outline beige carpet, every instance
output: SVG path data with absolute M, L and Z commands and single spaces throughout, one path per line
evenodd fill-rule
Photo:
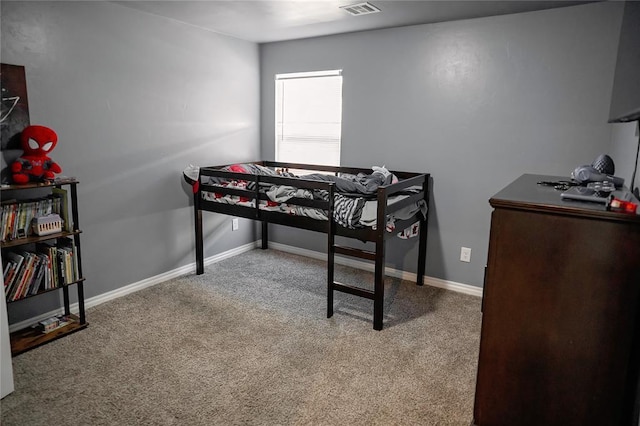
M 326 319 L 326 265 L 322 262 L 271 250 L 255 250 L 209 266 L 203 276 L 188 275 L 88 309 L 89 328 L 13 358 L 16 391 L 1 400 L 1 425 L 466 425 L 471 423 L 481 317 L 480 299 L 387 277 L 384 331 L 372 330 L 372 301 L 336 292 L 334 318 Z M 339 266 L 335 274 L 338 281 L 355 284 L 372 282 L 372 274 Z

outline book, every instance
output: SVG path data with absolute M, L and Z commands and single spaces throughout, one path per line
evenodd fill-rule
M 56 288 L 61 285 L 60 278 L 60 274 L 58 260 L 57 247 L 53 246 L 49 248 L 49 255 L 51 263 L 51 267 L 52 271 L 51 273 L 52 279 L 52 288 Z
M 27 237 L 28 229 L 27 220 L 28 212 L 31 206 L 31 202 L 19 203 L 18 208 L 16 223 L 16 238 L 23 238 Z
M 43 288 L 42 284 L 46 267 L 46 256 L 40 254 L 36 254 L 36 262 L 35 262 L 33 278 L 29 286 L 28 295 L 35 295 Z
M 27 295 L 28 287 L 31 281 L 36 256 L 32 253 L 27 252 L 23 252 L 24 259 L 24 272 L 21 278 L 15 293 L 11 299 L 13 301 L 21 299 Z
M 16 270 L 17 265 L 15 262 L 11 261 L 6 261 L 6 264 L 4 270 L 4 284 L 5 294 L 11 283 Z
M 52 192 L 59 200 L 59 211 L 55 211 L 53 212 L 58 213 L 63 220 L 63 227 L 66 232 L 71 232 L 73 228 L 69 215 L 68 194 L 67 190 L 62 188 L 53 188 Z
M 7 215 L 8 209 L 4 203 L 0 205 L 1 211 L 0 234 L 0 240 L 4 242 L 5 240 Z
M 7 301 L 12 301 L 17 299 L 22 287 L 27 274 L 28 264 L 28 258 L 23 251 L 19 253 L 19 255 L 23 258 L 21 266 L 13 282 L 11 291 L 8 297 L 7 296 Z
M 67 283 L 76 281 L 80 279 L 77 258 L 77 249 L 74 240 L 69 238 L 58 240 L 58 250 L 63 252 L 64 258 L 64 266 L 65 276 L 67 280 L 66 284 Z
M 14 239 L 15 220 L 15 216 L 17 208 L 17 203 L 13 203 L 8 205 L 8 212 L 7 214 L 5 236 L 3 241 L 9 241 Z
M 13 264 L 11 262 L 7 261 L 4 261 L 5 265 L 3 267 L 3 278 L 6 282 L 10 269 L 10 268 Z
M 69 282 L 67 278 L 66 271 L 65 249 L 58 247 L 56 249 L 56 258 L 58 278 L 58 286 L 62 286 L 67 284 Z
M 44 270 L 42 284 L 41 282 L 42 289 L 47 290 L 55 288 L 55 284 L 53 279 L 52 268 L 52 251 L 53 247 L 46 242 L 36 243 L 36 251 L 40 257 L 42 256 L 44 263 L 43 268 Z
M 38 323 L 40 328 L 43 333 L 48 333 L 56 329 L 59 325 L 59 321 L 55 317 L 51 317 L 41 321 Z
M 36 254 L 31 253 L 29 254 L 34 256 L 30 274 L 24 288 L 23 292 L 21 296 L 24 297 L 31 294 L 32 290 L 32 287 L 37 276 L 37 272 L 39 267 L 40 259 Z
M 22 273 L 22 269 L 24 260 L 24 257 L 18 253 L 13 251 L 6 252 L 7 259 L 11 262 L 15 264 L 14 271 L 9 281 L 10 282 L 5 281 L 5 296 L 7 300 L 11 300 L 11 294 L 14 293 L 18 283 L 20 274 Z
M 13 240 L 17 238 L 24 238 L 34 234 L 31 226 L 33 218 L 50 215 L 52 213 L 59 213 L 60 209 L 64 215 L 68 216 L 68 205 L 65 209 L 60 198 L 64 196 L 66 201 L 66 195 L 53 194 L 44 198 L 40 198 L 32 200 L 8 200 L 2 202 L 2 206 L 0 232 L 0 238 L 3 242 Z M 67 226 L 71 226 L 70 222 L 66 219 Z M 61 189 L 57 191 L 66 193 L 66 191 Z
M 44 334 L 49 333 L 55 330 L 65 326 L 76 321 L 71 315 L 56 315 L 58 316 L 51 317 L 44 320 L 40 321 L 37 325 Z

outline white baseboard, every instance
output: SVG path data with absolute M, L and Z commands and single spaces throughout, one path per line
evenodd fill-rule
M 99 295 L 85 299 L 85 309 L 95 306 L 161 283 L 195 271 L 196 265 L 194 262 L 167 272 L 151 277 Z M 424 276 L 424 283 L 431 286 L 479 297 L 482 297 L 482 288 L 432 277 Z M 269 241 L 269 248 L 320 260 L 326 260 L 326 253 L 309 250 Z M 207 258 L 204 262 L 206 266 L 254 249 L 262 243 L 258 240 Z M 44 319 L 63 313 L 63 307 L 11 325 L 8 330 L 12 332 L 27 327 Z M 340 256 L 335 256 L 335 262 L 342 265 L 373 272 L 374 264 Z M 386 275 L 409 281 L 416 281 L 417 274 L 387 267 L 384 271 Z M 78 303 L 74 303 L 69 306 L 72 313 L 78 313 Z
M 85 309 L 95 306 L 161 283 L 177 277 L 196 271 L 196 264 L 194 262 L 175 269 L 119 288 L 90 298 L 85 299 Z M 241 246 L 207 258 L 205 260 L 205 266 L 212 264 L 233 256 L 252 250 L 256 248 L 256 242 L 252 242 Z M 20 322 L 12 324 L 8 327 L 10 332 L 22 329 L 45 319 L 56 315 L 63 314 L 64 310 L 63 307 Z M 78 304 L 77 302 L 70 305 L 71 312 L 77 314 L 78 312 Z
M 431 277 L 424 275 L 424 284 L 431 286 L 478 297 L 482 297 L 483 288 L 447 280 Z M 309 250 L 273 242 L 269 242 L 269 247 L 281 251 L 321 260 L 326 260 L 328 254 L 320 252 Z M 335 262 L 342 265 L 373 272 L 375 264 L 350 258 L 339 256 L 335 256 Z M 409 281 L 417 281 L 417 274 L 387 267 L 385 269 L 385 275 Z
M 143 289 L 152 286 L 156 285 L 174 278 L 196 271 L 196 263 L 193 262 L 186 265 L 164 273 L 131 284 L 117 289 L 85 300 L 85 307 L 89 308 Z M 233 256 L 252 250 L 256 247 L 256 243 L 252 242 L 210 257 L 206 258 L 204 262 L 205 266 L 212 264 Z

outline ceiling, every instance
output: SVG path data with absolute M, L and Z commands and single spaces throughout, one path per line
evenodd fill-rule
M 397 0 L 370 0 L 371 4 L 380 9 L 380 13 L 353 16 L 338 7 L 362 2 L 358 0 L 251 0 L 139 1 L 114 1 L 121 5 L 181 22 L 215 32 L 258 43 L 272 42 L 384 28 L 476 18 L 570 6 L 593 2 L 568 0 L 546 1 L 502 1 L 462 1 L 452 0 L 446 1 L 416 0 L 409 1 Z

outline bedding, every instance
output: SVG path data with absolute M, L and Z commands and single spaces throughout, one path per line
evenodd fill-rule
M 346 197 L 336 193 L 334 205 L 334 220 L 340 225 L 350 229 L 355 229 L 365 227 L 370 227 L 375 230 L 376 224 L 377 200 L 371 200 L 367 201 L 361 198 Z M 304 216 L 319 220 L 328 220 L 327 212 L 319 209 L 287 204 L 287 200 L 293 197 L 273 197 L 267 192 L 272 202 L 260 201 L 259 206 L 260 210 L 276 211 L 292 215 Z M 411 218 L 419 211 L 424 218 L 427 214 L 427 210 L 425 200 L 420 201 L 405 207 L 387 216 L 385 227 L 388 232 L 395 231 L 395 221 Z M 231 195 L 223 195 L 218 193 L 203 191 L 202 195 L 205 200 L 234 205 L 240 205 L 248 207 L 255 207 L 255 200 L 248 200 L 243 197 Z M 390 206 L 397 201 L 407 198 L 409 195 L 399 195 L 388 198 Z M 296 198 L 306 198 L 307 193 L 300 193 L 301 190 L 294 190 Z M 278 187 L 273 186 L 272 191 L 278 191 Z M 405 235 L 399 233 L 399 238 Z
M 398 178 L 384 167 L 374 166 L 371 168 L 372 172 L 368 173 L 361 172 L 357 174 L 345 173 L 341 173 L 338 175 L 332 175 L 321 173 L 313 173 L 301 175 L 297 175 L 289 172 L 284 169 L 277 170 L 272 168 L 252 163 L 244 163 L 221 167 L 219 170 L 240 173 L 268 176 L 283 176 L 283 177 L 332 182 L 335 184 L 336 191 L 344 195 L 359 196 L 366 196 L 372 198 L 380 186 L 398 182 Z M 219 184 L 229 180 L 214 177 L 210 177 L 202 183 Z M 253 182 L 249 182 L 247 189 L 253 189 Z
M 398 178 L 384 167 L 373 166 L 371 174 L 359 173 L 355 175 L 346 173 L 338 176 L 317 173 L 298 175 L 287 172 L 278 172 L 270 168 L 254 164 L 240 164 L 223 167 L 221 170 L 232 172 L 247 173 L 269 176 L 280 176 L 336 183 L 333 218 L 339 225 L 351 229 L 366 227 L 376 228 L 377 200 L 370 200 L 380 186 L 398 182 Z M 287 185 L 262 184 L 259 191 L 267 195 L 270 201 L 259 203 L 259 208 L 293 215 L 304 216 L 319 220 L 328 220 L 327 211 L 287 203 L 291 198 L 327 200 L 328 196 L 327 191 L 302 189 Z M 420 200 L 394 213 L 387 216 L 386 229 L 390 232 L 395 230 L 394 222 L 398 219 L 406 219 L 420 212 L 426 218 L 427 210 L 425 200 Z M 202 195 L 204 199 L 217 202 L 255 207 L 255 203 L 246 197 L 203 191 Z M 213 186 L 254 190 L 256 185 L 253 181 L 233 180 L 210 177 L 203 182 Z M 406 198 L 408 193 L 418 193 L 420 188 L 415 186 L 407 189 L 401 194 L 390 197 L 388 201 L 389 205 Z

